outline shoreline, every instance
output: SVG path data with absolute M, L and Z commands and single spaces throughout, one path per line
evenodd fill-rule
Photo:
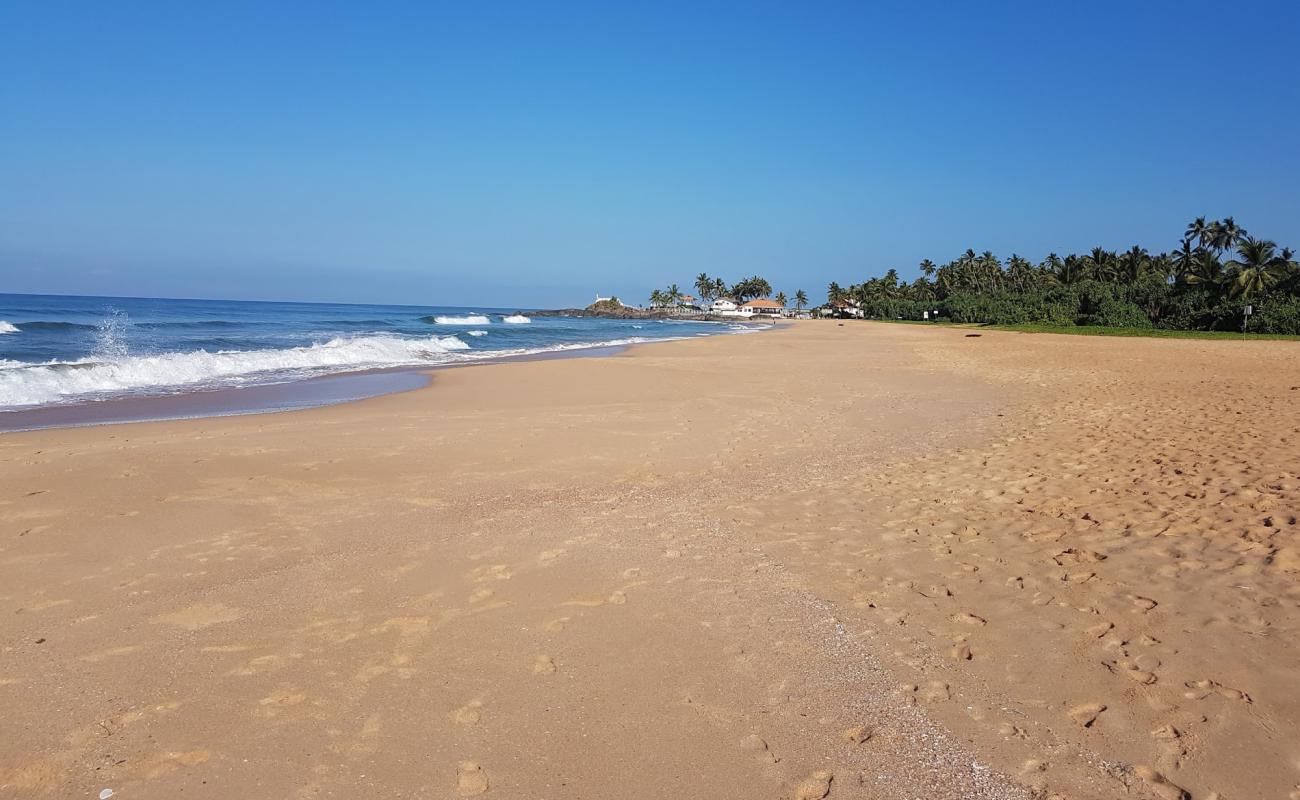
M 604 357 L 616 354 L 633 345 L 614 345 L 535 353 L 518 354 L 467 362 L 369 369 L 329 374 L 281 383 L 193 391 L 164 395 L 145 395 L 5 412 L 0 412 L 0 434 L 67 428 L 93 427 L 144 422 L 159 422 L 283 413 L 338 405 L 430 387 L 438 372 L 447 369 L 537 360 Z
M 286 382 L 177 392 L 169 394 L 128 396 L 0 412 L 0 434 L 38 430 L 279 413 L 331 406 L 418 389 L 430 384 L 438 372 L 446 369 L 540 360 L 607 357 L 639 345 L 668 343 L 697 337 L 675 337 L 630 343 L 581 345 L 561 349 L 486 357 L 471 361 L 365 369 L 325 374 Z M 767 328 L 755 327 L 753 333 Z
M 468 782 L 491 796 L 779 796 L 985 798 L 1156 796 L 1161 790 L 1272 796 L 1290 786 L 1300 699 L 1289 665 L 1297 654 L 1294 466 L 1288 405 L 1300 351 L 1288 345 L 1021 336 L 902 326 L 789 324 L 765 337 L 703 337 L 591 359 L 552 359 L 440 372 L 437 388 L 282 414 L 36 431 L 0 437 L 0 559 L 14 574 L 2 593 L 0 691 L 18 735 L 0 743 L 0 795 L 60 796 L 112 789 L 134 797 L 454 794 Z M 1249 454 L 1229 445 L 1246 430 L 1254 436 Z

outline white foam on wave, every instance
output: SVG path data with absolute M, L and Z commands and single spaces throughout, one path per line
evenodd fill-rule
M 0 334 L 10 334 L 17 333 L 21 330 L 11 323 L 0 319 Z
M 468 344 L 454 337 L 407 338 L 388 335 L 337 337 L 326 342 L 296 348 L 214 352 L 198 351 L 129 356 L 106 360 L 75 362 L 55 362 L 35 365 L 4 361 L 0 366 L 0 408 L 29 407 L 118 394 L 153 393 L 169 390 L 243 385 L 296 379 L 322 373 L 447 362 L 459 358 L 455 351 L 468 350 Z
M 532 322 L 530 318 L 521 314 L 514 314 L 512 315 L 504 316 L 502 320 L 504 323 L 511 324 L 528 324 Z
M 471 330 L 467 332 L 467 335 L 478 337 L 488 335 L 488 331 L 482 330 Z
M 486 325 L 490 324 L 490 319 L 484 315 L 467 315 L 465 316 L 436 316 L 435 319 L 436 324 L 447 325 Z

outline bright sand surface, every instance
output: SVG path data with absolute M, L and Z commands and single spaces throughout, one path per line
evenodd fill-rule
M 608 358 L 491 365 L 439 372 L 429 388 L 340 406 L 280 414 L 0 435 L 0 796 L 163 798 L 926 798 L 985 797 L 1300 798 L 1300 525 L 1300 343 L 1075 338 L 864 323 L 808 322 L 761 334 L 648 345 Z

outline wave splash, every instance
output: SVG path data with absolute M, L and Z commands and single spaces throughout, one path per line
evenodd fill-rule
M 514 315 L 503 316 L 502 322 L 508 324 L 528 324 L 532 322 L 530 318 L 521 314 L 512 314 Z
M 14 325 L 4 320 L 0 320 L 0 335 L 17 333 L 21 330 Z
M 447 362 L 457 358 L 455 351 L 468 350 L 470 345 L 454 337 L 405 338 L 385 335 L 334 338 L 325 342 L 297 348 L 238 351 L 197 351 L 131 356 L 120 349 L 120 337 L 109 331 L 100 340 L 96 355 L 87 361 L 34 364 L 0 360 L 0 408 L 19 408 L 122 394 L 165 393 L 171 390 L 226 387 L 291 380 L 332 372 Z
M 490 319 L 484 315 L 473 314 L 462 316 L 444 316 L 440 315 L 431 317 L 427 316 L 421 318 L 423 321 L 441 325 L 486 325 L 490 324 Z

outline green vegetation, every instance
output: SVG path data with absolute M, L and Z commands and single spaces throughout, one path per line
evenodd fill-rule
M 900 281 L 896 270 L 847 288 L 830 283 L 827 304 L 842 311 L 855 304 L 864 317 L 875 319 L 920 319 L 927 310 L 956 323 L 983 323 L 1023 330 L 1105 329 L 1113 335 L 1134 335 L 1138 331 L 1189 331 L 1300 335 L 1300 267 L 1289 248 L 1279 248 L 1274 242 L 1252 237 L 1231 218 L 1208 223 L 1202 216 L 1188 226 L 1177 250 L 1153 255 L 1137 245 L 1122 253 L 1095 248 L 1087 254 L 1060 257 L 1053 253 L 1036 265 L 1014 253 L 1005 263 L 990 253 L 976 254 L 972 249 L 941 267 L 927 259 L 920 264 L 921 277 L 909 284 Z
M 698 293 L 697 302 L 701 305 L 706 305 L 715 299 L 725 297 L 733 299 L 738 305 L 755 298 L 766 298 L 771 296 L 772 288 L 769 282 L 761 277 L 755 276 L 743 279 L 730 286 L 721 278 L 713 278 L 702 272 L 695 280 L 694 287 Z M 678 286 L 674 284 L 666 290 L 655 289 L 651 294 L 650 301 L 652 307 L 669 307 L 679 305 L 683 296 Z M 783 301 L 783 294 L 778 297 Z

